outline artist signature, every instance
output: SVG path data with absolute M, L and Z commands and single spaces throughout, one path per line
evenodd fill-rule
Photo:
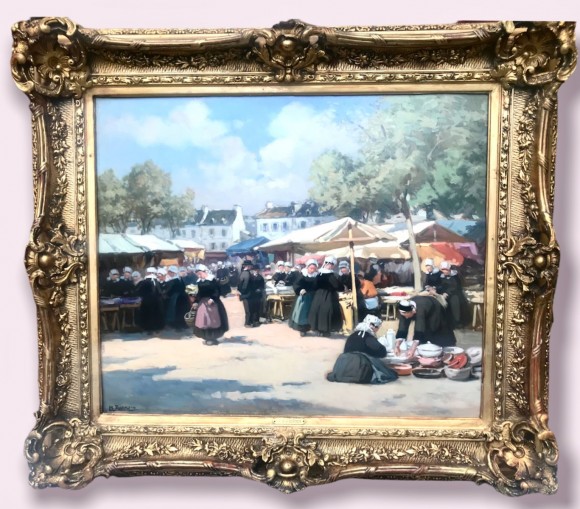
M 132 412 L 137 410 L 138 409 L 134 406 L 122 405 L 109 405 L 108 410 L 109 411 L 125 411 Z

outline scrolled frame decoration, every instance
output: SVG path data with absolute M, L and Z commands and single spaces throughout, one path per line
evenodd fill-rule
M 416 479 L 463 479 L 489 484 L 506 495 L 555 492 L 558 446 L 548 426 L 548 358 L 552 305 L 559 261 L 559 250 L 552 223 L 558 88 L 574 72 L 577 56 L 573 22 L 509 22 L 461 23 L 452 25 L 325 28 L 290 19 L 266 29 L 186 30 L 88 30 L 65 18 L 37 18 L 14 24 L 11 66 L 14 82 L 30 99 L 33 133 L 34 220 L 25 259 L 38 313 L 40 407 L 25 446 L 32 487 L 82 488 L 96 476 L 156 474 L 195 475 L 236 475 L 260 481 L 287 493 L 349 477 Z M 94 226 L 94 185 L 88 172 L 91 114 L 85 101 L 92 90 L 171 90 L 186 86 L 194 94 L 197 88 L 261 86 L 265 93 L 278 87 L 315 87 L 331 93 L 338 84 L 355 92 L 360 83 L 377 87 L 480 84 L 497 86 L 500 112 L 496 137 L 489 140 L 497 149 L 496 200 L 487 205 L 493 221 L 486 235 L 497 262 L 494 274 L 488 274 L 485 354 L 488 385 L 482 417 L 477 422 L 405 421 L 339 425 L 329 421 L 297 418 L 257 419 L 255 426 L 233 420 L 147 420 L 140 422 L 100 420 L 94 363 L 98 351 L 91 330 L 89 237 Z

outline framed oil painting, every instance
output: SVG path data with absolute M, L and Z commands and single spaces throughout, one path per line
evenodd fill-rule
M 83 487 L 98 475 L 242 475 L 288 493 L 345 478 L 463 479 L 489 484 L 506 495 L 556 491 L 558 447 L 547 422 L 549 333 L 559 253 L 552 222 L 558 88 L 576 68 L 574 22 L 495 22 L 403 27 L 317 27 L 295 19 L 262 29 L 186 30 L 99 30 L 83 28 L 67 18 L 36 18 L 13 25 L 12 77 L 29 98 L 32 109 L 35 218 L 25 260 L 38 311 L 40 409 L 25 446 L 32 486 Z

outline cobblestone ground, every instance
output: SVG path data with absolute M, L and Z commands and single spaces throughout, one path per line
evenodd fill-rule
M 443 378 L 428 380 L 408 375 L 386 385 L 368 385 L 333 383 L 327 381 L 325 376 L 332 368 L 337 357 L 343 351 L 345 336 L 336 334 L 329 338 L 309 336 L 302 337 L 284 322 L 268 323 L 256 328 L 244 328 L 243 323 L 243 308 L 236 296 L 224 299 L 230 322 L 230 329 L 217 346 L 207 346 L 189 332 L 184 335 L 164 330 L 158 337 L 139 333 L 110 333 L 102 336 L 103 410 L 142 413 L 157 413 L 249 415 L 417 417 L 444 417 L 471 418 L 479 416 L 482 396 L 482 382 L 479 374 L 463 382 Z M 456 331 L 459 347 L 482 346 L 482 333 L 476 331 Z M 380 334 L 397 327 L 395 322 L 384 322 Z

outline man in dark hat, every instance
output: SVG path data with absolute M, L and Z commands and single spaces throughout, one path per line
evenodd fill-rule
M 267 321 L 272 322 L 268 318 L 268 314 L 266 296 L 266 285 L 265 280 L 260 271 L 260 267 L 256 264 L 254 264 L 251 269 L 252 287 L 253 287 L 254 297 L 256 301 L 255 307 L 256 305 L 257 320 L 254 316 L 253 322 L 253 326 L 260 325 L 260 317 Z
M 259 325 L 259 301 L 256 297 L 254 278 L 252 276 L 251 272 L 253 265 L 252 261 L 248 260 L 244 260 L 242 263 L 241 272 L 238 285 L 239 297 L 244 306 L 245 316 L 245 327 L 251 327 Z
M 411 321 L 415 321 L 414 334 L 413 339 L 422 344 L 429 342 L 443 347 L 456 345 L 456 340 L 451 322 L 449 324 L 448 315 L 444 308 L 437 299 L 431 296 L 417 296 L 409 300 L 403 300 L 399 302 L 398 307 L 400 315 L 398 330 L 396 334 L 396 338 L 407 338 Z

